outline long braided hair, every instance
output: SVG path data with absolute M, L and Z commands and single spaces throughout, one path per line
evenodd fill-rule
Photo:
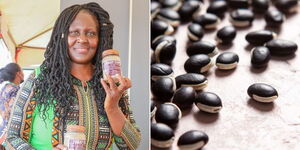
M 70 25 L 73 21 L 78 13 L 82 10 L 86 11 L 96 18 L 99 24 L 99 39 L 97 51 L 91 63 L 96 67 L 92 78 L 91 87 L 94 91 L 99 115 L 105 115 L 104 108 L 104 104 L 105 92 L 100 82 L 102 75 L 102 59 L 101 55 L 104 50 L 112 48 L 113 40 L 113 25 L 110 20 L 107 12 L 96 3 L 93 2 L 81 5 L 74 5 L 67 8 L 61 13 L 55 23 L 52 34 L 44 55 L 45 59 L 40 67 L 41 72 L 35 81 L 35 94 L 33 98 L 35 98 L 38 106 L 43 106 L 38 108 L 41 113 L 44 120 L 47 116 L 47 110 L 49 110 L 51 106 L 55 106 L 55 114 L 59 117 L 60 121 L 64 121 L 67 113 L 71 111 L 71 106 L 76 96 L 75 91 L 73 88 L 72 77 L 70 73 L 71 60 L 68 54 L 68 34 Z

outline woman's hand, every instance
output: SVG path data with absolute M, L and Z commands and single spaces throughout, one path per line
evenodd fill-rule
M 57 146 L 52 149 L 54 150 L 68 150 L 67 146 L 61 144 L 57 145 Z
M 105 99 L 104 106 L 105 110 L 109 109 L 113 109 L 118 108 L 119 101 L 122 96 L 122 95 L 127 89 L 131 87 L 131 83 L 130 79 L 126 77 L 122 77 L 121 75 L 117 75 L 117 78 L 120 84 L 119 86 L 116 85 L 114 81 L 110 75 L 106 75 L 107 79 L 108 79 L 108 83 L 106 83 L 102 78 L 101 83 L 106 93 L 106 97 Z

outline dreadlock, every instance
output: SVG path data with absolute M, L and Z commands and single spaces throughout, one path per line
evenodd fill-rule
M 88 12 L 97 19 L 99 26 L 99 41 L 97 51 L 92 61 L 93 65 L 96 67 L 92 79 L 92 83 L 91 87 L 94 91 L 99 115 L 105 115 L 104 108 L 104 104 L 105 92 L 100 83 L 102 76 L 102 59 L 101 55 L 104 50 L 112 48 L 113 41 L 112 37 L 113 33 L 113 25 L 110 21 L 108 13 L 96 3 L 93 2 L 81 5 L 74 5 L 67 8 L 61 13 L 55 23 L 52 34 L 44 55 L 45 59 L 41 66 L 40 65 L 41 72 L 35 81 L 35 94 L 33 98 L 35 98 L 38 106 L 43 106 L 38 108 L 41 113 L 44 120 L 47 116 L 46 112 L 50 109 L 51 106 L 55 106 L 55 113 L 60 119 L 60 121 L 64 121 L 66 116 L 71 110 L 71 106 L 76 96 L 75 91 L 73 88 L 72 77 L 70 73 L 71 60 L 68 54 L 68 36 L 70 24 L 72 23 L 79 11 L 84 10 Z

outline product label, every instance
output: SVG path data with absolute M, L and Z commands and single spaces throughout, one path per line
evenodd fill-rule
M 70 138 L 68 146 L 68 150 L 85 150 L 85 143 L 86 141 L 85 140 L 71 139 Z
M 103 69 L 104 73 L 105 73 L 111 76 L 118 74 L 120 75 L 121 73 L 121 64 L 119 60 L 110 60 L 103 63 Z

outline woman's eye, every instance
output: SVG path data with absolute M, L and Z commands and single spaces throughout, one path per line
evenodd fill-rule
M 96 36 L 96 33 L 94 32 L 87 32 L 87 36 L 92 37 Z
M 77 31 L 72 31 L 68 34 L 71 36 L 79 36 L 79 32 Z

